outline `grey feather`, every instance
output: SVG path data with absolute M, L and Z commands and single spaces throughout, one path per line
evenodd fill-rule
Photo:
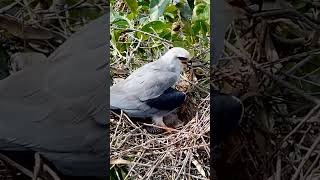
M 179 74 L 167 70 L 161 67 L 162 65 L 157 61 L 147 64 L 143 66 L 134 72 L 126 79 L 111 87 L 110 91 L 111 95 L 110 100 L 110 104 L 115 107 L 122 109 L 134 109 L 139 107 L 139 101 L 146 101 L 144 100 L 155 98 L 159 96 L 167 89 L 175 84 L 179 78 Z M 132 98 L 133 96 L 138 98 Z
M 172 67 L 171 64 L 168 64 L 166 57 L 162 56 L 159 60 L 149 63 L 143 66 L 132 73 L 129 77 L 122 81 L 114 85 L 110 89 L 110 101 L 111 109 L 121 109 L 125 111 L 129 116 L 136 117 L 149 117 L 157 115 L 162 116 L 168 113 L 169 111 L 160 110 L 149 106 L 145 101 L 156 98 L 162 95 L 166 90 L 174 85 L 179 79 L 181 69 L 180 64 L 176 64 L 177 67 Z M 169 59 L 175 57 L 168 57 Z

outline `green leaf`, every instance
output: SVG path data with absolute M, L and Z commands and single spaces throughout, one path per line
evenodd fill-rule
M 160 16 L 162 16 L 164 12 L 166 7 L 169 5 L 170 1 L 171 0 L 151 0 L 150 5 L 150 18 L 152 21 L 157 20 L 158 20 Z
M 169 18 L 171 19 L 174 19 L 175 18 L 174 14 L 167 12 L 166 13 L 165 11 L 164 16 Z
M 194 36 L 198 34 L 199 34 L 199 33 L 201 29 L 201 22 L 199 21 L 195 21 L 192 25 L 192 33 Z
M 136 14 L 132 12 L 131 13 L 127 15 L 127 18 L 130 20 L 134 20 L 136 16 Z
M 138 5 L 138 4 L 137 0 L 125 0 L 126 4 L 127 4 L 131 11 L 132 12 L 135 14 L 137 13 Z
M 150 22 L 145 25 L 141 28 L 141 30 L 149 33 L 154 33 L 154 32 L 158 33 L 162 32 L 163 29 L 168 28 L 167 24 L 161 21 L 154 21 Z
M 205 4 L 201 3 L 203 4 L 200 4 L 196 5 L 193 11 L 193 13 L 192 20 L 195 21 L 200 20 L 204 21 L 208 21 L 210 16 L 210 12 L 209 5 Z
M 122 18 L 118 18 L 116 19 L 112 22 L 112 26 L 114 26 L 122 28 L 126 28 L 130 27 L 130 24 L 126 19 Z
M 207 22 L 203 21 L 200 20 L 201 32 L 202 32 L 204 36 L 208 33 L 209 33 L 210 26 Z
M 164 17 L 168 19 L 170 22 L 174 22 L 177 21 L 177 9 L 175 5 L 171 5 L 167 6 L 164 13 Z
M 165 29 L 168 29 L 168 25 L 161 21 L 152 21 L 144 25 L 141 29 L 142 31 L 152 34 L 156 34 L 154 33 L 158 34 L 162 33 Z M 147 40 L 148 39 L 148 35 L 145 34 L 140 32 L 138 32 L 137 31 L 136 36 L 140 39 L 142 35 L 143 40 Z
M 168 40 L 171 38 L 171 30 L 169 29 L 164 29 L 159 35 L 160 37 Z
M 177 9 L 175 5 L 170 5 L 165 8 L 165 12 L 173 13 L 177 11 Z
M 184 47 L 185 46 L 185 42 L 181 41 L 174 41 L 173 44 L 174 47 Z
M 190 23 L 192 22 L 187 21 L 185 22 L 183 22 L 183 32 L 186 33 L 184 34 L 188 36 L 192 36 L 192 25 L 194 25 Z

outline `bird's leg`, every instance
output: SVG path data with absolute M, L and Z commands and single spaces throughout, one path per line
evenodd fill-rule
M 152 119 L 153 123 L 158 126 L 163 127 L 168 127 L 164 124 L 163 120 L 163 116 L 154 116 Z
M 152 120 L 154 124 L 154 125 L 162 127 L 166 127 L 164 128 L 168 127 L 164 124 L 163 119 L 163 117 L 161 116 L 154 116 L 153 118 L 152 116 Z M 147 126 L 146 129 L 149 133 L 156 134 L 158 134 L 164 132 L 165 130 L 163 129 L 151 126 Z
M 184 124 L 184 122 L 180 120 L 177 114 L 177 112 L 173 112 L 169 114 L 163 117 L 165 118 L 163 120 L 166 125 L 166 126 L 171 127 L 177 129 L 183 126 Z

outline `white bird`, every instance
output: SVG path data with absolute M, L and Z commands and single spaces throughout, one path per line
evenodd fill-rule
M 124 80 L 114 85 L 110 89 L 110 103 L 111 109 L 121 109 L 131 117 L 138 117 L 142 118 L 151 117 L 154 124 L 158 126 L 167 127 L 163 122 L 163 117 L 171 112 L 181 105 L 185 101 L 186 95 L 172 88 L 179 79 L 182 69 L 181 62 L 185 62 L 190 59 L 190 55 L 188 51 L 180 47 L 174 47 L 168 51 L 156 61 L 146 64 L 135 71 L 128 77 Z M 156 128 L 148 127 L 147 130 L 152 133 L 159 133 L 160 130 Z

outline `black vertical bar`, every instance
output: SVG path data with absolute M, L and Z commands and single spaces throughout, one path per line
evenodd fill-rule
M 110 92 L 111 78 L 109 74 L 108 73 L 106 76 L 108 79 L 106 87 L 107 99 L 106 98 L 107 103 L 106 103 L 108 108 L 107 111 L 107 121 L 108 121 L 106 129 L 106 143 L 107 141 L 106 148 L 106 152 L 107 159 L 106 157 L 107 163 L 106 165 L 107 169 L 107 178 L 105 179 L 109 178 L 110 171 L 109 173 L 110 167 L 110 125 L 109 127 L 110 119 Z M 106 13 L 107 13 L 106 35 L 107 40 L 106 49 L 106 60 L 108 65 L 107 66 L 107 72 L 109 73 L 110 71 L 110 3 L 108 3 L 107 9 Z

